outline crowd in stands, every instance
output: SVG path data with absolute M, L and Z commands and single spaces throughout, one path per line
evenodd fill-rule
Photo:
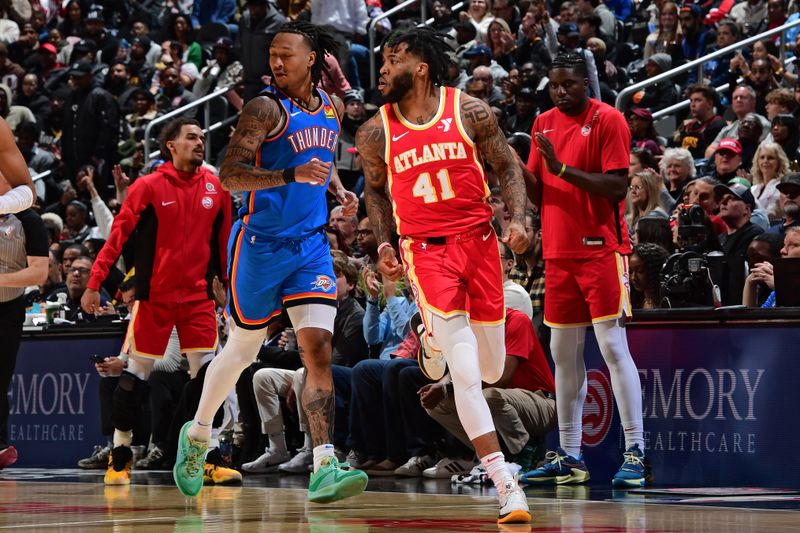
M 30 305 L 53 300 L 66 304 L 68 321 L 93 321 L 78 306 L 96 253 L 103 246 L 130 183 L 162 163 L 157 156 L 144 160 L 147 124 L 219 89 L 230 89 L 210 105 L 211 124 L 233 116 L 269 82 L 267 46 L 271 32 L 288 19 L 330 24 L 341 46 L 337 57 L 329 56 L 323 87 L 345 103 L 335 161 L 344 186 L 360 195 L 363 189 L 360 158 L 354 146 L 355 132 L 382 104 L 369 86 L 368 23 L 396 4 L 379 0 L 168 0 L 121 2 L 13 0 L 0 8 L 0 114 L 12 129 L 32 175 L 51 243 L 50 270 L 46 284 L 28 292 Z M 772 262 L 800 252 L 800 132 L 800 80 L 794 58 L 800 51 L 800 26 L 705 62 L 701 67 L 638 90 L 623 107 L 632 135 L 627 221 L 635 247 L 630 261 L 633 302 L 638 309 L 681 304 L 664 292 L 664 266 L 675 252 L 722 253 L 726 275 L 717 304 L 775 305 Z M 448 35 L 449 84 L 489 103 L 515 151 L 526 161 L 531 145 L 531 127 L 537 115 L 553 107 L 548 92 L 548 67 L 559 52 L 576 51 L 588 61 L 590 95 L 612 105 L 623 88 L 800 17 L 798 0 L 761 0 L 688 2 L 612 0 L 470 0 L 456 13 L 451 0 L 431 1 L 432 26 Z M 392 283 L 376 278 L 377 244 L 362 205 L 359 217 L 345 217 L 332 199 L 328 234 L 334 254 L 339 300 L 333 355 L 337 407 L 335 445 L 352 463 L 374 475 L 469 475 L 476 462 L 457 420 L 447 386 L 428 382 L 414 363 L 419 342 L 409 323 L 417 307 L 406 282 Z M 554 427 L 553 379 L 546 359 L 550 337 L 542 319 L 545 285 L 539 216 L 532 205 L 524 222 L 534 248 L 522 257 L 500 244 L 509 314 L 506 372 L 500 382 L 484 390 L 506 452 L 526 467 L 543 457 L 543 436 Z M 312 453 L 297 398 L 303 371 L 292 330 L 272 333 L 256 364 L 242 375 L 236 391 L 238 418 L 244 431 L 238 461 L 246 472 L 307 472 Z M 174 379 L 152 385 L 153 445 L 139 468 L 164 466 L 168 443 L 163 401 L 177 402 Z M 135 249 L 128 246 L 104 285 L 101 314 L 117 314 Z M 376 23 L 378 36 L 419 22 L 418 5 Z M 495 227 L 499 234 L 509 220 L 495 177 L 488 173 Z M 214 149 L 207 165 L 221 165 L 228 126 L 207 135 Z M 84 466 L 104 466 L 102 445 Z M 689 105 L 656 119 L 659 111 L 685 100 Z M 199 106 L 183 113 L 206 121 Z

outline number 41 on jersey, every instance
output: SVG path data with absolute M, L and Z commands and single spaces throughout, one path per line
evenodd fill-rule
M 435 176 L 439 183 L 439 185 L 442 193 L 438 194 L 431 179 L 431 174 L 427 172 L 420 174 L 412 190 L 414 197 L 420 197 L 427 204 L 451 199 L 455 197 L 455 193 L 452 187 L 447 169 L 440 169 Z

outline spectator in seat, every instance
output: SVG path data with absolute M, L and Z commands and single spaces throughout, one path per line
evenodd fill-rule
M 635 245 L 629 261 L 631 293 L 631 302 L 633 309 L 653 309 L 662 307 L 661 285 L 660 274 L 663 266 L 668 256 L 668 251 L 656 244 L 643 243 Z
M 670 148 L 665 151 L 660 163 L 661 170 L 667 181 L 667 190 L 674 203 L 678 202 L 682 197 L 684 189 L 687 183 L 695 178 L 696 174 L 696 170 L 691 152 L 683 148 Z
M 658 245 L 666 250 L 668 254 L 672 254 L 674 246 L 672 233 L 672 229 L 668 220 L 658 217 L 646 217 L 639 220 L 636 231 L 633 238 L 633 244 L 654 244 Z
M 691 188 L 687 185 L 685 190 L 688 191 L 688 204 L 695 204 L 701 206 L 709 218 L 714 230 L 715 235 L 719 236 L 727 231 L 727 227 L 724 221 L 720 217 L 715 214 L 718 210 L 719 206 L 715 192 L 715 187 L 721 183 L 713 177 L 702 177 L 690 182 Z
M 779 114 L 772 120 L 771 135 L 772 140 L 780 145 L 783 149 L 790 163 L 792 170 L 800 170 L 800 154 L 798 151 L 798 144 L 800 144 L 800 122 L 793 115 L 787 114 Z
M 800 226 L 800 173 L 792 172 L 783 177 L 777 188 L 780 193 L 780 204 L 783 214 L 783 219 L 777 221 L 772 224 L 768 231 L 783 236 L 790 227 Z
M 532 306 L 528 292 L 520 285 L 514 281 L 509 279 L 509 273 L 515 268 L 516 259 L 510 248 L 502 242 L 498 242 L 500 253 L 503 277 L 503 289 L 505 302 L 508 307 L 519 311 L 526 315 L 529 319 L 532 319 L 533 313 Z
M 713 44 L 711 40 L 713 32 L 703 24 L 703 15 L 701 7 L 697 4 L 683 4 L 679 11 L 679 20 L 683 34 L 681 45 L 683 57 L 686 61 L 690 61 L 707 54 L 706 49 Z
M 737 119 L 727 126 L 722 128 L 713 141 L 707 148 L 704 155 L 708 158 L 712 157 L 722 139 L 738 138 L 741 121 L 748 113 L 755 113 L 756 105 L 756 93 L 754 89 L 748 85 L 739 85 L 733 90 L 731 108 Z M 757 114 L 757 119 L 762 123 L 762 134 L 759 138 L 759 141 L 764 140 L 768 132 L 771 125 L 769 121 L 764 117 Z
M 753 308 L 756 304 L 756 300 L 754 287 L 759 283 L 765 283 L 772 291 L 767 298 L 761 307 L 766 308 L 771 308 L 776 306 L 775 298 L 773 265 L 766 261 L 756 265 L 748 276 L 743 295 L 743 304 Z M 780 252 L 782 258 L 800 258 L 800 228 L 796 227 L 792 227 L 787 229 L 784 239 L 783 247 Z
M 350 217 L 344 216 L 344 209 L 342 206 L 338 206 L 330 211 L 329 226 L 338 230 L 349 250 L 352 249 L 356 243 L 356 231 L 358 224 L 358 219 L 356 215 Z
M 760 268 L 758 264 L 766 262 L 771 264 L 781 256 L 780 251 L 784 245 L 784 239 L 781 235 L 766 232 L 758 235 L 752 240 L 747 250 L 747 261 L 750 273 L 746 281 L 743 296 L 743 305 L 750 307 L 760 307 L 765 303 L 772 289 L 762 280 L 755 280 L 754 271 Z
M 160 112 L 165 114 L 195 101 L 196 97 L 182 85 L 181 81 L 180 72 L 175 66 L 168 66 L 160 72 L 160 89 L 156 96 L 156 105 Z M 194 118 L 197 113 L 197 108 L 192 108 L 184 112 L 183 116 L 187 118 Z
M 780 194 L 777 187 L 781 180 L 789 171 L 789 161 L 780 145 L 773 142 L 764 141 L 757 148 L 753 162 L 751 172 L 753 176 L 753 184 L 750 191 L 756 199 L 757 208 L 763 210 L 767 215 L 770 223 L 781 219 Z
M 707 175 L 712 177 L 722 183 L 726 183 L 738 175 L 743 175 L 744 171 L 742 167 L 742 146 L 739 140 L 735 138 L 728 138 L 721 140 L 713 155 L 714 165 Z
M 662 186 L 660 176 L 651 170 L 647 169 L 633 175 L 630 182 L 628 196 L 628 201 L 626 207 L 627 212 L 626 217 L 628 224 L 631 238 L 635 232 L 638 221 L 646 216 L 668 218 L 668 214 L 659 206 L 660 190 Z
M 499 438 L 511 456 L 511 461 L 520 461 L 520 455 L 530 455 L 526 463 L 521 465 L 525 470 L 537 467 L 531 461 L 532 457 L 543 458 L 544 438 L 556 425 L 555 402 L 551 395 L 555 387 L 552 374 L 531 322 L 523 313 L 507 308 L 505 333 L 506 345 L 506 359 L 503 375 L 496 383 L 484 384 L 483 394 L 488 404 Z M 429 415 L 467 446 L 471 448 L 471 444 L 457 416 L 452 384 L 443 381 L 423 386 L 419 391 L 420 400 Z
M 643 148 L 651 152 L 655 156 L 660 156 L 662 153 L 662 148 L 657 139 L 658 135 L 655 129 L 652 113 L 648 109 L 641 107 L 637 107 L 630 110 L 626 113 L 629 127 L 632 135 L 632 147 Z
M 17 93 L 14 103 L 17 105 L 27 107 L 37 118 L 46 116 L 50 113 L 51 107 L 50 99 L 41 91 L 39 76 L 35 73 L 31 72 L 24 75 L 21 79 L 21 85 L 20 89 Z
M 664 2 L 661 6 L 658 19 L 657 29 L 646 38 L 644 49 L 644 59 L 647 60 L 656 54 L 665 54 L 677 58 L 681 58 L 682 53 L 681 47 L 683 39 L 683 34 L 678 16 L 678 6 L 672 2 Z
M 714 188 L 716 199 L 720 206 L 720 217 L 726 224 L 728 228 L 726 233 L 721 237 L 720 241 L 727 260 L 729 273 L 727 287 L 723 287 L 723 305 L 736 305 L 741 304 L 742 292 L 744 286 L 747 248 L 754 237 L 765 231 L 751 222 L 751 216 L 756 207 L 755 200 L 748 187 L 737 183 L 729 186 L 720 184 Z
M 80 301 L 87 287 L 90 272 L 94 261 L 89 256 L 81 256 L 74 260 L 66 270 L 66 290 L 63 292 L 67 294 L 65 319 L 76 323 L 96 321 L 95 315 L 84 313 L 81 308 Z M 100 295 L 100 306 L 96 315 L 112 315 L 117 313 L 103 290 Z M 49 301 L 58 301 L 58 295 L 62 293 L 57 291 L 50 296 Z
M 462 11 L 459 18 L 461 22 L 470 22 L 476 28 L 478 39 L 482 42 L 487 42 L 489 24 L 495 19 L 491 12 L 491 0 L 470 0 L 466 11 Z
M 715 113 L 715 107 L 718 103 L 717 93 L 714 89 L 704 84 L 694 84 L 686 91 L 690 101 L 690 117 L 683 121 L 676 131 L 673 137 L 674 145 L 689 150 L 693 158 L 703 158 L 707 147 L 716 137 L 722 128 L 726 126 L 724 119 Z
M 655 111 L 663 109 L 678 102 L 679 95 L 676 87 L 673 81 L 668 79 L 649 86 L 633 95 L 633 101 L 636 106 L 649 109 Z M 671 69 L 673 64 L 671 56 L 665 53 L 658 53 L 649 57 L 645 64 L 645 69 L 648 78 L 652 78 Z
M 768 93 L 765 98 L 765 105 L 766 117 L 769 121 L 773 121 L 777 115 L 786 114 L 791 114 L 796 107 L 796 104 L 791 90 L 786 88 L 781 87 L 773 90 Z
M 751 168 L 756 150 L 763 137 L 763 133 L 762 126 L 755 113 L 750 113 L 742 119 L 740 126 L 738 139 L 742 147 L 742 166 L 745 170 Z M 750 177 L 745 175 L 748 180 L 752 181 Z
M 635 173 L 648 169 L 656 171 L 658 168 L 658 163 L 654 155 L 648 150 L 644 148 L 634 147 L 631 150 L 629 170 L 628 176 L 630 180 Z
M 514 114 L 509 117 L 506 122 L 506 131 L 511 133 L 516 132 L 520 132 L 530 134 L 534 120 L 537 114 L 536 98 L 535 91 L 527 86 L 520 89 L 515 98 L 514 105 Z

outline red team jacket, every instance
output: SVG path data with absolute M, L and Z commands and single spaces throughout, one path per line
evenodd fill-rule
M 217 275 L 223 283 L 227 281 L 227 245 L 231 227 L 232 210 L 230 194 L 222 188 L 218 177 L 202 166 L 192 175 L 177 171 L 171 162 L 166 162 L 150 174 L 140 177 L 130 186 L 127 197 L 114 221 L 109 239 L 98 255 L 91 272 L 88 287 L 97 290 L 118 258 L 126 242 L 136 230 L 135 257 L 137 299 L 158 302 L 175 302 L 194 301 L 213 298 L 211 279 Z

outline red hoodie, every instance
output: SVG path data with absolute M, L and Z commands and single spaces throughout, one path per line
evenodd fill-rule
M 135 230 L 136 299 L 158 302 L 175 302 L 194 301 L 213 298 L 211 279 L 217 275 L 223 283 L 227 281 L 227 244 L 231 227 L 232 209 L 230 194 L 222 188 L 218 177 L 202 166 L 192 175 L 176 170 L 171 162 L 167 162 L 150 174 L 140 177 L 130 186 L 127 197 L 114 221 L 108 241 L 99 253 L 92 269 L 88 287 L 97 290 L 120 255 L 123 246 Z

